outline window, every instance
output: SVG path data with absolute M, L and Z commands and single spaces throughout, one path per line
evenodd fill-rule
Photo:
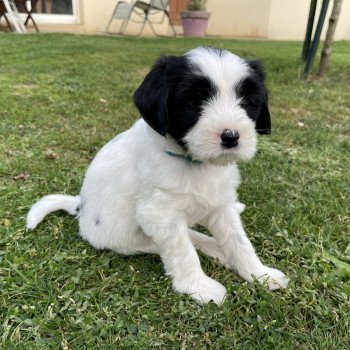
M 34 13 L 49 14 L 66 14 L 73 15 L 73 11 L 72 0 L 38 0 L 35 7 Z
M 34 20 L 38 23 L 66 24 L 79 23 L 79 0 L 33 0 L 29 2 L 34 6 L 33 13 Z

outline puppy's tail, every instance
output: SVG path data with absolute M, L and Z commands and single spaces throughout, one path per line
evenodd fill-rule
M 59 210 L 66 210 L 69 214 L 74 215 L 78 214 L 80 201 L 80 196 L 72 196 L 57 194 L 53 195 L 47 195 L 42 198 L 32 206 L 27 216 L 27 222 L 26 227 L 30 230 L 34 229 L 44 218 L 48 214 L 54 211 Z

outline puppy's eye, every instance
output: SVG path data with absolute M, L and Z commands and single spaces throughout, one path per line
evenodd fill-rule
M 248 99 L 243 99 L 242 101 L 241 99 L 240 105 L 244 107 L 258 107 L 260 103 L 260 101 L 256 99 L 252 99 L 246 100 Z
M 203 101 L 197 100 L 192 100 L 188 102 L 188 104 L 190 107 L 197 108 L 201 106 L 202 102 Z

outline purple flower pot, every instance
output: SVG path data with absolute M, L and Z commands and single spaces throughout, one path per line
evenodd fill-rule
M 187 11 L 181 13 L 182 22 L 183 26 L 184 34 L 185 37 L 204 37 L 206 33 L 206 30 L 209 18 L 210 17 L 210 13 L 205 11 Z

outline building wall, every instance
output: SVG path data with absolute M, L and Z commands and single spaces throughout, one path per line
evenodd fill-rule
M 267 38 L 269 15 L 272 0 L 246 0 L 242 1 L 238 0 L 208 0 L 207 9 L 211 14 L 207 32 L 208 35 L 219 36 L 245 37 L 252 38 Z
M 208 36 L 240 37 L 245 38 L 261 38 L 273 40 L 304 40 L 310 2 L 309 0 L 207 0 L 207 10 L 211 12 L 211 16 L 207 32 Z M 40 23 L 41 31 L 66 31 L 93 34 L 103 34 L 118 0 L 79 0 L 80 15 L 79 24 L 61 25 Z M 335 40 L 350 40 L 350 0 L 343 0 L 342 10 L 335 35 Z M 157 26 L 158 33 L 166 35 L 170 33 L 168 22 Z M 127 34 L 136 34 L 139 28 L 139 24 L 130 23 Z M 322 36 L 324 38 L 333 1 L 331 1 Z M 116 31 L 121 21 L 113 21 L 111 30 Z M 152 35 L 151 31 L 147 25 L 143 34 Z M 318 12 L 322 2 L 318 1 Z M 177 31 L 181 32 L 182 28 L 178 26 Z
M 270 15 L 267 33 L 267 38 L 273 40 L 303 40 L 305 35 L 306 28 L 309 11 L 310 1 L 300 0 L 271 0 Z M 350 0 L 343 0 L 341 12 L 335 34 L 335 40 L 350 40 Z M 324 39 L 328 24 L 329 17 L 333 6 L 333 1 L 330 1 L 330 3 L 324 25 L 321 38 Z M 321 6 L 322 1 L 318 1 L 315 19 L 317 19 Z

